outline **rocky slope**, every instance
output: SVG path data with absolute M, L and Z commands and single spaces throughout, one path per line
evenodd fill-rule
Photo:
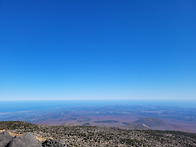
M 174 146 L 181 147 L 192 146 L 192 147 L 196 146 L 196 134 L 183 132 L 171 131 L 146 130 L 129 130 L 114 128 L 99 127 L 85 126 L 72 126 L 68 127 L 62 126 L 40 126 L 24 122 L 16 121 L 10 121 L 6 122 L 0 122 L 0 128 L 1 132 L 0 139 L 0 147 L 17 147 L 19 143 L 23 145 L 19 145 L 21 147 L 25 146 L 26 147 L 58 147 L 65 146 L 70 147 L 74 146 L 81 147 L 91 147 L 95 146 L 102 147 L 113 147 L 120 146 L 118 147 L 135 146 L 144 146 L 148 147 L 149 146 L 161 147 L 168 146 L 166 147 Z M 3 130 L 10 130 L 8 132 Z M 26 133 L 30 131 L 32 133 Z
M 64 142 L 52 139 L 46 139 L 43 141 L 42 141 L 31 133 L 25 133 L 22 135 L 17 135 L 13 136 L 13 133 L 9 131 L 2 131 L 0 134 L 0 147 L 63 147 L 67 145 L 65 144 L 64 143 Z

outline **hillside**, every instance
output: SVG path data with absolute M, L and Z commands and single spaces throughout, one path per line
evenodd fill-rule
M 151 129 L 160 130 L 176 130 L 178 129 L 176 125 L 170 124 L 162 120 L 157 118 L 146 117 L 144 118 L 139 119 L 136 121 L 133 122 L 137 124 L 142 124 L 147 127 Z
M 65 144 L 70 147 L 73 146 L 83 146 L 88 147 L 97 146 L 101 146 L 105 147 L 106 146 L 110 147 L 115 146 L 122 146 L 120 147 L 133 146 L 176 146 L 180 147 L 191 146 L 196 146 L 196 134 L 190 133 L 181 132 L 173 131 L 169 131 L 147 130 L 128 130 L 115 128 L 84 126 L 72 126 L 68 127 L 62 126 L 40 126 L 32 124 L 26 122 L 16 121 L 5 121 L 0 123 L 0 130 L 8 130 L 16 134 L 22 134 L 26 132 L 31 132 L 36 136 L 42 138 L 52 138 L 61 142 Z

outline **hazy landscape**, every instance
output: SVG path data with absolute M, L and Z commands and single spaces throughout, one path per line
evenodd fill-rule
M 5 108 L 0 113 L 0 121 L 24 121 L 36 124 L 44 125 L 73 126 L 79 125 L 82 126 L 88 126 L 115 127 L 129 129 L 137 129 L 144 130 L 148 129 L 165 130 L 172 130 L 190 132 L 196 133 L 196 108 L 193 100 L 191 108 L 191 104 L 184 102 L 180 102 L 172 104 L 165 101 L 143 101 L 143 103 L 139 101 L 128 101 L 83 101 L 85 102 L 77 101 L 55 101 L 57 102 L 49 101 L 38 101 L 30 102 L 26 101 L 18 102 L 2 102 Z M 9 111 L 12 106 L 11 112 Z
M 124 101 L 115 100 L 111 101 L 19 101 L 15 102 L 3 101 L 0 113 L 0 146 L 3 147 L 63 147 L 97 147 L 126 147 L 130 146 L 139 147 L 143 146 L 147 147 L 178 146 L 176 147 L 196 146 L 196 108 L 192 100 L 192 104 L 182 101 L 183 102 L 161 101 L 134 101 L 128 100 Z

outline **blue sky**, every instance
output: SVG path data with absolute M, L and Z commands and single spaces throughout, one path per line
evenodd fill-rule
M 86 99 L 90 100 L 99 99 L 156 99 L 166 100 L 170 99 L 181 100 L 196 100 L 196 1 L 192 0 L 156 1 L 158 0 L 142 1 L 133 1 L 129 0 L 119 1 L 111 0 L 87 1 L 41 0 L 43 1 L 33 0 L 8 0 L 0 2 L 0 100 L 61 100 Z

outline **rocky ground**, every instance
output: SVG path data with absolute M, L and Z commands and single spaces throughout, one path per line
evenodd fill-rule
M 109 128 L 86 126 L 71 126 L 67 127 L 63 126 L 41 126 L 19 121 L 9 121 L 5 122 L 0 122 L 0 128 L 1 132 L 0 137 L 0 147 L 18 147 L 18 143 L 20 147 L 59 147 L 64 146 L 71 147 L 75 146 L 76 147 L 125 147 L 135 146 L 138 147 L 142 146 L 149 147 L 153 146 L 158 147 L 175 147 L 173 146 L 182 147 L 196 147 L 196 134 L 183 132 L 171 131 L 146 130 L 130 130 L 114 128 Z M 3 131 L 7 129 L 9 131 Z

